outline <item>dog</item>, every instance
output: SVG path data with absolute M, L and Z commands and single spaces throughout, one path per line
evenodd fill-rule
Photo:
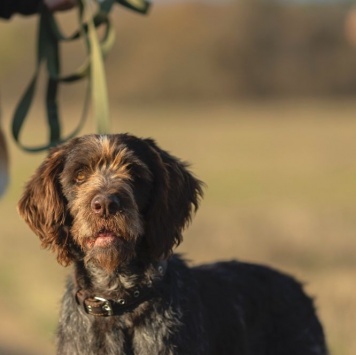
M 236 261 L 222 262 L 190 268 L 181 256 L 173 254 L 173 250 L 182 240 L 182 231 L 189 223 L 203 195 L 203 184 L 189 170 L 188 165 L 159 147 L 154 140 L 138 138 L 129 134 L 89 135 L 75 138 L 52 149 L 26 186 L 18 207 L 20 214 L 40 240 L 43 247 L 53 251 L 61 265 L 74 264 L 74 272 L 68 281 L 62 301 L 56 338 L 57 354 L 74 355 L 235 355 L 327 355 L 324 333 L 312 301 L 303 291 L 299 282 L 287 275 L 267 267 Z

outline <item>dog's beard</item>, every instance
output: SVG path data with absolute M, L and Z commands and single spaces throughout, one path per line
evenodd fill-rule
M 127 209 L 124 213 L 108 219 L 89 218 L 89 223 L 87 217 L 81 214 L 75 219 L 71 229 L 72 234 L 76 243 L 81 247 L 85 255 L 84 259 L 85 265 L 98 267 L 103 269 L 108 273 L 112 273 L 120 266 L 126 263 L 136 256 L 135 250 L 137 241 L 143 230 L 143 223 L 137 209 L 132 209 Z
M 99 246 L 89 249 L 86 253 L 84 260 L 86 266 L 93 265 L 100 268 L 104 270 L 109 274 L 110 274 L 117 270 L 121 266 L 125 264 L 129 261 L 135 256 L 135 252 L 134 248 L 132 244 L 126 241 L 122 240 L 123 241 L 118 241 L 112 245 L 104 247 L 99 247 Z

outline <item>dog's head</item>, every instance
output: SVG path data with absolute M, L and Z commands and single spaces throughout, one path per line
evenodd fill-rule
M 140 139 L 127 134 L 115 135 L 90 135 L 74 139 L 53 149 L 26 186 L 24 193 L 18 205 L 19 213 L 39 237 L 43 246 L 56 252 L 58 260 L 63 266 L 80 257 L 87 263 L 91 262 L 111 272 L 123 263 L 137 257 L 153 260 L 169 256 L 174 246 L 181 242 L 183 229 L 190 220 L 193 212 L 197 209 L 199 200 L 202 195 L 202 183 L 187 170 L 187 165 L 160 148 L 150 139 Z

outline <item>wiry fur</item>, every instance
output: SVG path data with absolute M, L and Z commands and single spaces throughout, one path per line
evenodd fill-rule
M 42 246 L 56 252 L 58 261 L 64 265 L 74 263 L 75 272 L 68 282 L 63 299 L 57 337 L 58 354 L 112 355 L 116 354 L 149 355 L 323 355 L 327 352 L 322 328 L 316 316 L 312 301 L 304 294 L 300 285 L 290 277 L 266 267 L 236 262 L 227 262 L 191 268 L 179 257 L 172 254 L 173 248 L 181 242 L 183 229 L 189 223 L 202 195 L 202 183 L 189 172 L 186 164 L 161 149 L 150 139 L 141 139 L 125 134 L 99 136 L 93 135 L 76 138 L 52 150 L 27 185 L 19 206 L 20 214 L 40 238 Z M 144 290 L 150 288 L 154 291 L 152 295 L 115 316 L 100 317 L 87 314 L 78 304 L 74 295 L 79 288 L 92 297 L 99 296 L 114 300 L 125 298 L 136 289 Z M 158 266 L 165 259 L 167 267 L 164 272 Z

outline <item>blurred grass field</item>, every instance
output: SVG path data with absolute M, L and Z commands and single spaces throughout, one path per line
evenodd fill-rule
M 222 104 L 134 106 L 112 105 L 113 132 L 130 132 L 136 135 L 154 137 L 160 145 L 191 164 L 192 171 L 207 184 L 204 200 L 178 251 L 193 263 L 235 258 L 271 265 L 293 274 L 305 283 L 306 290 L 315 298 L 319 314 L 324 324 L 332 354 L 339 355 L 356 355 L 356 281 L 356 103 L 345 101 L 320 102 L 316 101 L 278 102 Z M 16 205 L 24 183 L 43 159 L 44 154 L 32 155 L 21 152 L 10 140 L 11 158 L 11 187 L 0 203 L 1 224 L 0 273 L 0 354 L 43 355 L 54 354 L 53 339 L 65 277 L 70 270 L 58 266 L 53 255 L 40 249 L 38 240 L 16 214 Z M 40 113 L 35 110 L 32 114 L 35 119 L 26 125 L 24 141 L 37 142 L 46 136 Z M 80 106 L 66 106 L 65 131 L 73 127 L 73 117 L 78 117 Z M 14 103 L 4 102 L 4 117 L 9 117 Z M 93 132 L 93 124 L 89 122 L 84 132 Z

